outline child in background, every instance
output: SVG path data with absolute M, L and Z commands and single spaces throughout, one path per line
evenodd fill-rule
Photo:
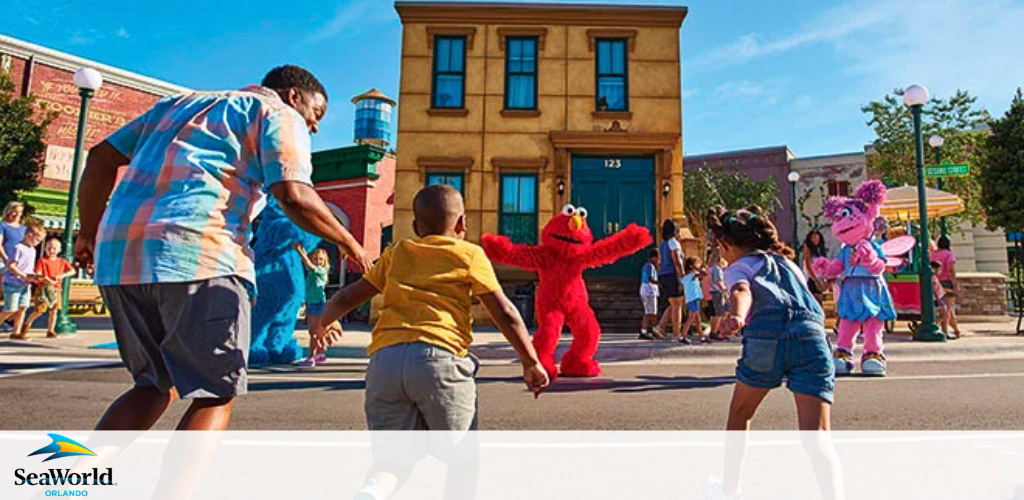
M 39 245 L 45 237 L 45 230 L 37 224 L 31 223 L 26 225 L 26 230 L 23 240 L 15 246 L 13 255 L 9 255 L 3 279 L 4 304 L 3 311 L 0 315 L 0 323 L 14 316 L 14 328 L 10 338 L 18 340 L 28 340 L 28 336 L 22 331 L 26 311 L 30 304 L 31 298 L 31 284 L 35 281 L 34 274 L 36 255 L 35 247 Z
M 74 276 L 75 270 L 67 260 L 59 256 L 62 245 L 60 239 L 54 236 L 47 239 L 44 249 L 44 256 L 36 262 L 34 271 L 38 285 L 34 296 L 32 313 L 22 328 L 22 335 L 27 337 L 31 324 L 43 314 L 48 312 L 48 321 L 47 338 L 56 338 L 55 325 L 57 317 L 57 312 L 62 308 L 62 283 L 65 278 Z
M 725 264 L 720 254 L 720 250 L 716 247 L 711 249 L 708 268 L 708 279 L 710 282 L 710 318 L 711 338 L 714 340 L 726 340 L 729 338 L 723 335 L 720 329 L 721 322 L 727 311 L 726 292 L 723 269 Z
M 944 298 L 946 293 L 942 286 L 941 282 L 938 276 L 941 271 L 942 264 L 937 261 L 931 261 L 930 266 L 932 270 L 932 286 L 934 298 L 934 303 L 936 315 L 936 319 L 942 327 L 942 332 L 950 341 L 959 338 L 953 334 L 948 333 L 948 324 Z
M 661 332 L 656 329 L 658 320 L 657 313 L 657 303 L 659 292 L 657 274 L 657 265 L 659 261 L 659 255 L 658 250 L 654 249 L 648 253 L 648 260 L 642 268 L 641 275 L 640 297 L 644 308 L 644 314 L 638 339 L 645 340 L 652 340 L 656 338 L 662 338 Z
M 701 322 L 700 307 L 703 296 L 701 281 L 704 273 L 700 268 L 700 259 L 691 256 L 684 260 L 684 273 L 686 273 L 680 281 L 683 288 L 686 303 L 687 319 L 682 329 L 678 342 L 685 344 L 691 344 L 687 338 L 691 326 L 695 326 L 698 330 L 701 343 L 711 343 L 703 329 Z
M 329 267 L 329 256 L 324 248 L 318 248 L 313 251 L 312 255 L 308 255 L 300 243 L 292 244 L 299 254 L 306 271 L 305 276 L 305 287 L 306 321 L 310 331 L 310 349 L 308 358 L 299 363 L 300 366 L 313 367 L 326 361 L 326 347 L 314 345 L 313 332 L 320 323 L 320 319 L 326 302 L 326 298 L 324 288 L 328 281 Z
M 727 334 L 743 329 L 743 350 L 736 369 L 736 378 L 727 424 L 727 433 L 724 478 L 709 477 L 704 486 L 705 497 L 720 500 L 741 500 L 740 479 L 749 423 L 768 392 L 786 380 L 787 388 L 794 394 L 800 430 L 829 430 L 835 380 L 832 354 L 824 329 L 822 309 L 808 288 L 805 276 L 792 260 L 793 251 L 778 240 L 776 229 L 759 207 L 752 206 L 745 210 L 729 211 L 719 206 L 708 216 L 707 225 L 714 235 L 723 256 L 730 262 L 724 277 L 730 299 L 730 311 L 720 326 Z M 801 433 L 801 438 L 813 464 L 823 498 L 844 499 L 843 484 L 839 459 L 826 433 Z

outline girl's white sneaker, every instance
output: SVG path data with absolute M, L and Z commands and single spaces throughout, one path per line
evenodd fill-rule
M 742 500 L 742 494 L 738 493 L 732 494 L 725 493 L 724 488 L 724 483 L 722 478 L 718 476 L 709 476 L 704 480 L 703 491 L 705 500 Z

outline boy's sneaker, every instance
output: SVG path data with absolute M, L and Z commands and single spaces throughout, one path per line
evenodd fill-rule
M 686 337 L 688 336 L 682 335 L 678 340 L 679 343 L 685 345 L 692 345 L 691 341 Z
M 835 375 L 840 376 L 851 374 L 855 365 L 854 365 L 852 353 L 843 349 L 836 349 L 833 355 L 834 357 L 834 361 Z
M 873 376 L 886 376 L 886 362 L 883 354 L 875 352 L 870 353 L 866 353 L 862 356 L 861 365 L 861 371 L 864 375 Z
M 381 500 L 382 496 L 376 485 L 375 479 L 370 479 L 367 486 L 357 492 L 353 499 L 354 500 Z
M 699 342 L 702 344 L 711 344 L 711 340 L 710 338 L 705 336 L 706 337 L 701 337 Z
M 717 476 L 710 476 L 705 479 L 703 487 L 704 498 L 707 500 L 742 500 L 742 493 L 729 494 L 724 492 L 724 483 L 722 478 Z
M 650 334 L 649 334 L 647 330 L 641 329 L 638 335 L 638 340 L 653 340 L 654 337 Z

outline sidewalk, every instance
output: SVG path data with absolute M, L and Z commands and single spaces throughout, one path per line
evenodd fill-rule
M 885 337 L 888 358 L 945 360 L 967 358 L 989 358 L 1024 357 L 1024 335 L 1015 335 L 1016 318 L 1009 316 L 997 317 L 962 317 L 961 324 L 964 335 L 962 339 L 944 342 L 912 342 L 906 321 L 899 322 L 895 333 Z M 670 342 L 636 340 L 636 333 L 604 333 L 596 357 L 601 362 L 732 363 L 740 354 L 741 347 L 738 339 L 706 345 L 685 346 Z M 6 335 L 0 336 L 0 361 L 4 354 L 81 356 L 86 357 L 118 357 L 116 348 L 95 348 L 99 345 L 113 343 L 114 337 L 108 318 L 76 318 L 80 332 L 74 337 L 54 339 L 41 338 L 41 331 L 35 330 L 33 342 L 8 341 Z M 484 360 L 516 360 L 515 352 L 501 334 L 494 328 L 480 328 L 474 332 L 473 354 Z M 360 323 L 344 324 L 345 332 L 343 339 L 328 351 L 329 358 L 365 359 L 370 337 L 368 325 Z M 309 346 L 304 323 L 297 324 L 296 336 L 301 346 Z M 564 333 L 557 350 L 559 356 L 567 350 L 571 342 L 571 335 Z

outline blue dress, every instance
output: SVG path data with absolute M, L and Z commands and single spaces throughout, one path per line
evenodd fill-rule
M 857 322 L 863 322 L 874 317 L 883 321 L 897 319 L 892 297 L 882 274 L 874 274 L 862 266 L 852 266 L 850 262 L 852 255 L 853 246 L 846 245 L 840 251 L 838 257 L 844 264 L 844 269 L 841 288 L 837 305 L 839 318 Z M 870 243 L 878 256 L 884 260 L 885 256 L 880 246 L 872 240 Z

